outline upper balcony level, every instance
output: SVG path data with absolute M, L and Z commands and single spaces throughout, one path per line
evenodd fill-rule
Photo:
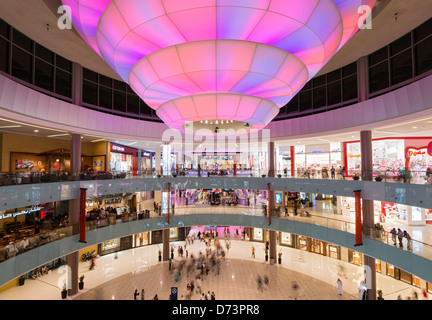
M 354 191 L 361 190 L 362 199 L 383 201 L 424 208 L 432 209 L 432 186 L 425 183 L 424 174 L 417 176 L 412 174 L 404 176 L 384 176 L 382 181 L 372 181 L 333 179 L 315 179 L 304 177 L 287 177 L 282 174 L 276 174 L 276 177 L 268 177 L 260 172 L 243 172 L 238 175 L 214 176 L 200 172 L 200 177 L 197 172 L 189 171 L 189 175 L 181 176 L 142 175 L 121 173 L 114 180 L 112 173 L 100 173 L 93 176 L 86 173 L 73 175 L 57 175 L 42 177 L 22 177 L 20 173 L 14 177 L 3 178 L 3 184 L 0 188 L 0 210 L 6 210 L 49 202 L 77 199 L 80 197 L 80 188 L 87 188 L 87 197 L 92 197 L 148 191 L 167 191 L 169 183 L 172 190 L 201 189 L 231 189 L 264 190 L 287 191 L 319 193 L 338 196 L 354 197 Z M 3 185 L 6 180 L 12 184 Z M 75 177 L 80 180 L 71 182 Z M 33 183 L 37 180 L 41 183 Z

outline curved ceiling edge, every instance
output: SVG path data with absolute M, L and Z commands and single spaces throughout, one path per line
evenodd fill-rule
M 160 141 L 163 134 L 168 128 L 165 124 L 126 118 L 95 111 L 74 105 L 43 94 L 19 84 L 0 74 L 0 109 L 3 117 L 13 120 L 60 130 L 70 131 L 116 139 L 121 139 L 139 141 Z M 390 124 L 422 118 L 426 116 L 432 116 L 432 90 L 432 75 L 431 75 L 394 91 L 356 104 L 327 112 L 298 118 L 271 122 L 265 129 L 270 129 L 271 141 L 282 141 L 288 139 L 295 139 L 319 137 L 356 130 L 369 130 Z

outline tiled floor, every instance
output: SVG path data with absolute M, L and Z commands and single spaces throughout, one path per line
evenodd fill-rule
M 286 247 L 278 247 L 278 252 L 282 252 L 282 265 L 270 265 L 264 261 L 264 244 L 238 240 L 231 240 L 231 248 L 221 266 L 220 276 L 212 273 L 204 279 L 202 287 L 204 291 L 214 291 L 218 300 L 294 300 L 295 294 L 292 288 L 292 281 L 296 281 L 300 288 L 298 300 L 358 300 L 358 282 L 363 273 L 362 268 L 334 259 Z M 177 283 L 168 270 L 168 263 L 157 262 L 158 245 L 151 245 L 104 256 L 97 259 L 95 270 L 89 270 L 89 262 L 81 262 L 79 275 L 85 275 L 85 288 L 76 295 L 67 299 L 82 300 L 132 300 L 134 289 L 145 289 L 145 300 L 152 299 L 156 293 L 161 300 L 168 299 L 171 287 L 176 286 L 179 291 L 179 299 L 186 294 L 186 285 L 193 277 L 184 277 Z M 60 288 L 66 276 L 55 270 L 36 280 L 26 280 L 25 286 L 16 286 L 0 294 L 0 300 L 60 300 Z M 414 290 L 420 293 L 419 289 L 378 273 L 377 278 L 377 288 L 383 290 L 385 299 L 396 299 L 399 294 L 404 298 L 412 295 Z M 193 245 L 188 246 L 189 255 L 204 252 L 206 248 L 203 242 L 195 241 Z M 269 288 L 259 292 L 256 280 L 258 275 L 269 276 Z M 337 294 L 336 283 L 338 276 L 343 280 L 343 296 Z M 251 250 L 252 244 L 256 250 L 256 257 L 252 259 Z M 175 242 L 171 244 L 176 248 L 185 242 Z M 199 299 L 196 293 L 191 299 Z M 344 276 L 339 272 L 344 269 Z

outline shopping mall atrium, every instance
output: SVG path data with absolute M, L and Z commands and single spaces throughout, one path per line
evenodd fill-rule
M 0 300 L 382 300 L 427 300 L 432 293 L 432 0 L 0 0 Z

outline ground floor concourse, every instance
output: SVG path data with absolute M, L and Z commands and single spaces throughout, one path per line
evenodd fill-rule
M 282 263 L 271 265 L 265 261 L 265 243 L 239 240 L 231 240 L 231 246 L 222 262 L 219 275 L 211 272 L 202 282 L 202 292 L 214 292 L 217 300 L 358 300 L 358 284 L 363 272 L 362 267 L 313 253 L 282 246 L 277 246 L 278 253 L 282 253 Z M 159 245 L 149 245 L 102 256 L 96 259 L 96 268 L 89 270 L 90 262 L 80 262 L 79 276 L 85 275 L 84 289 L 74 296 L 66 298 L 76 300 L 133 300 L 135 288 L 140 294 L 144 288 L 145 300 L 151 300 L 157 294 L 160 300 L 168 300 L 172 286 L 178 287 L 178 299 L 184 299 L 187 292 L 187 284 L 195 278 L 183 276 L 178 282 L 169 271 L 168 262 L 158 262 Z M 35 280 L 29 278 L 23 286 L 16 286 L 0 294 L 0 300 L 60 300 L 61 296 L 59 286 L 64 279 L 65 275 L 55 270 Z M 386 300 L 412 297 L 415 290 L 421 298 L 421 290 L 403 282 L 377 273 L 377 289 L 381 289 Z M 189 256 L 207 252 L 205 244 L 195 239 L 194 243 L 186 246 Z M 257 283 L 257 276 L 268 277 L 268 288 L 259 291 Z M 338 294 L 337 281 L 339 277 L 342 281 L 343 295 Z M 185 241 L 171 242 L 172 247 L 184 246 Z M 191 300 L 199 300 L 200 294 L 192 294 Z M 252 247 L 255 247 L 255 257 L 252 256 Z M 298 290 L 293 289 L 294 281 L 298 286 Z M 179 260 L 176 249 L 174 259 Z

